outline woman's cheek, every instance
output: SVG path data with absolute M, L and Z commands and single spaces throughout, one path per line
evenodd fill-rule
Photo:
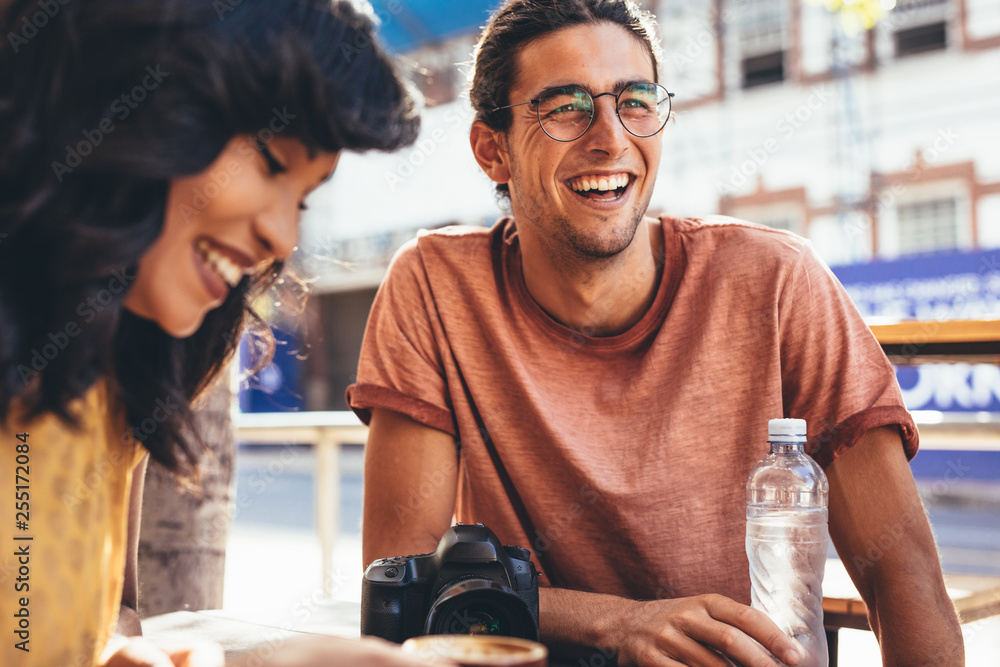
M 256 169 L 256 165 L 245 166 L 235 159 L 223 165 L 213 168 L 199 175 L 190 185 L 184 198 L 186 207 L 181 213 L 186 222 L 190 222 L 197 218 L 201 220 L 213 220 L 249 217 L 262 207 L 267 199 L 270 186 L 266 179 L 249 170 Z

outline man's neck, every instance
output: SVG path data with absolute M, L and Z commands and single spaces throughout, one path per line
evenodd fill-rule
M 521 244 L 523 278 L 529 293 L 539 306 L 555 320 L 587 336 L 606 337 L 622 334 L 641 320 L 655 299 L 663 268 L 663 238 L 659 220 L 644 218 L 628 248 L 614 257 L 601 259 L 560 256 L 522 236 Z

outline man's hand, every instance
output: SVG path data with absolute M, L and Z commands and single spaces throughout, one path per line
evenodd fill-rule
M 720 654 L 746 667 L 774 667 L 774 660 L 761 646 L 766 647 L 788 665 L 797 665 L 800 659 L 795 644 L 765 614 L 720 595 L 704 595 L 696 597 L 633 603 L 621 636 L 618 665 L 638 665 L 642 667 L 656 665 L 727 666 Z
M 637 665 L 641 667 L 664 667 L 682 665 L 697 667 L 725 667 L 730 664 L 723 656 L 744 667 L 774 667 L 775 663 L 768 650 L 789 665 L 796 665 L 801 660 L 796 645 L 763 613 L 720 595 L 711 594 L 687 598 L 649 601 L 633 601 L 601 594 L 547 588 L 541 590 L 541 609 L 540 628 L 544 640 L 561 646 L 578 645 L 598 646 L 604 651 L 617 653 L 618 665 Z

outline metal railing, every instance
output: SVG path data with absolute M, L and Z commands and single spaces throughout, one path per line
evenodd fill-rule
M 351 411 L 315 411 L 310 412 L 252 413 L 238 413 L 233 416 L 239 442 L 245 444 L 301 444 L 314 446 L 316 450 L 316 472 L 315 503 L 317 526 L 322 552 L 323 596 L 329 599 L 332 595 L 334 543 L 339 529 L 339 511 L 340 475 L 339 454 L 341 446 L 347 444 L 364 444 L 367 439 L 367 429 Z

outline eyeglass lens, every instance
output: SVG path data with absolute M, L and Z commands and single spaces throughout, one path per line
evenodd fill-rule
M 547 91 L 538 100 L 538 119 L 544 131 L 552 138 L 561 141 L 572 141 L 583 135 L 590 126 L 594 113 L 595 102 L 589 92 L 576 86 L 557 88 Z M 636 83 L 626 88 L 617 96 L 617 114 L 626 130 L 639 137 L 651 136 L 662 128 L 670 114 L 670 102 L 669 93 L 661 85 L 649 83 Z

